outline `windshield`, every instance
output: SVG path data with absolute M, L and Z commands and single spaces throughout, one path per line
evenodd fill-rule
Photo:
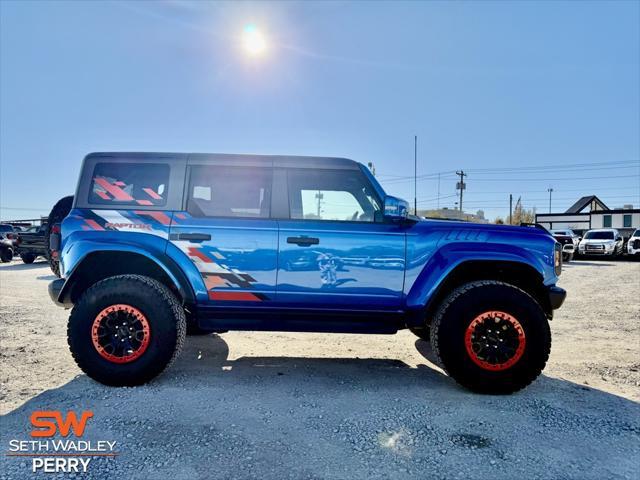
M 640 229 L 636 229 L 632 235 L 634 237 L 640 237 Z
M 12 232 L 13 230 L 12 226 L 10 225 L 0 225 L 0 232 Z
M 584 238 L 587 239 L 610 240 L 614 240 L 614 232 L 610 231 L 592 231 L 586 233 Z

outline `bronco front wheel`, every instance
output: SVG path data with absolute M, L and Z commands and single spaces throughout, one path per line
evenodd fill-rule
M 538 377 L 544 368 L 550 352 L 551 339 L 548 321 L 540 305 L 527 293 L 512 285 L 497 281 L 477 281 L 462 286 L 452 292 L 441 305 L 432 323 L 431 334 L 432 348 L 449 375 L 462 385 L 476 392 L 500 394 L 512 393 L 525 387 Z
M 173 362 L 181 350 L 186 332 L 186 323 L 184 310 L 172 292 L 161 283 L 148 277 L 137 275 L 121 275 L 108 278 L 97 283 L 88 289 L 73 308 L 68 325 L 68 341 L 71 352 L 78 365 L 88 376 L 101 383 L 114 386 L 131 386 L 145 383 L 158 375 Z

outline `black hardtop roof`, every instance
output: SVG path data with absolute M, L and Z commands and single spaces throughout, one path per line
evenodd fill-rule
M 572 206 L 567 209 L 565 213 L 579 213 L 583 211 L 586 207 L 591 205 L 593 201 L 602 210 L 610 210 L 598 197 L 594 195 L 584 196 L 577 200 Z
M 93 159 L 108 158 L 113 161 L 121 161 L 142 160 L 146 161 L 157 160 L 171 161 L 169 160 L 184 161 L 195 164 L 210 162 L 220 162 L 225 164 L 236 163 L 240 164 L 253 163 L 263 164 L 279 167 L 322 168 L 360 169 L 359 163 L 351 159 L 335 157 L 326 157 L 279 155 L 237 154 L 215 153 L 181 153 L 159 152 L 95 152 L 87 155 L 85 159 Z

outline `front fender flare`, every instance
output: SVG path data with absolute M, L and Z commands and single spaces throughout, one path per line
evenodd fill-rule
M 466 262 L 482 261 L 505 262 L 517 263 L 532 268 L 544 278 L 545 268 L 540 258 L 523 248 L 512 245 L 484 243 L 482 250 L 478 250 L 478 243 L 466 242 L 459 242 L 445 245 L 437 250 L 425 265 L 407 295 L 406 306 L 408 310 L 417 310 L 425 307 L 435 295 L 442 284 L 455 269 Z

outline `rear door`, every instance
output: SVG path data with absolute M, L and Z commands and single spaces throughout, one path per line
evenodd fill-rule
M 405 263 L 405 235 L 402 225 L 383 222 L 382 202 L 358 167 L 350 169 L 305 169 L 287 168 L 285 177 L 289 206 L 289 219 L 279 220 L 280 227 L 278 273 L 278 302 L 303 308 L 352 308 L 356 310 L 398 309 L 401 305 Z
M 169 242 L 178 249 L 167 249 L 174 255 L 186 256 L 196 268 L 199 276 L 198 283 L 206 290 L 206 297 L 199 296 L 204 302 L 214 306 L 238 306 L 272 301 L 275 296 L 276 281 L 278 225 L 270 217 L 272 182 L 271 162 L 233 161 L 193 161 L 189 160 L 187 187 L 185 191 L 185 210 L 174 215 Z

